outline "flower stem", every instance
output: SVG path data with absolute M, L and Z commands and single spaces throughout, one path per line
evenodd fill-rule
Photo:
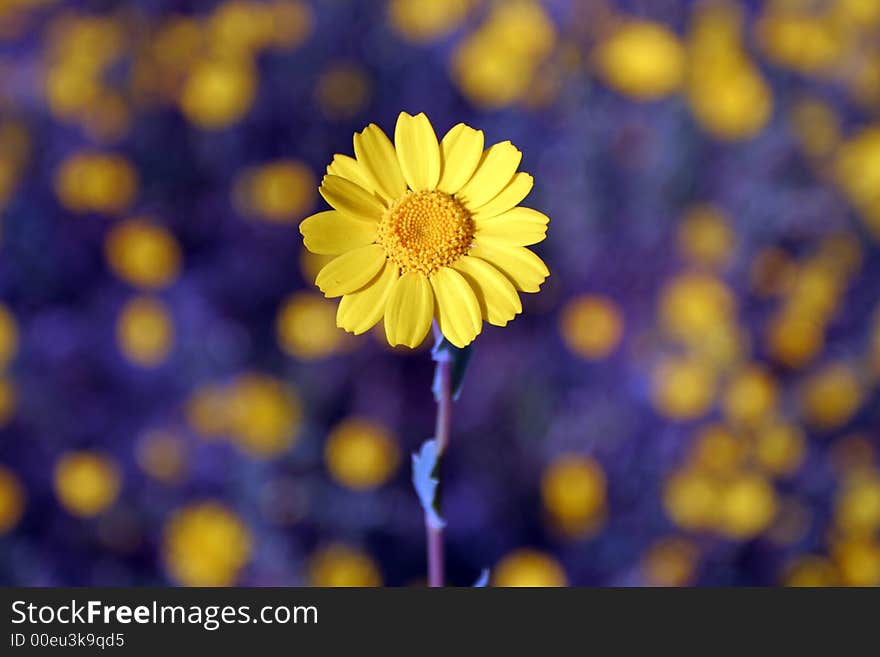
M 442 457 L 450 441 L 450 436 L 452 409 L 452 359 L 447 357 L 437 360 L 437 411 L 435 437 L 437 448 L 437 464 L 435 474 L 439 482 Z M 444 545 L 443 526 L 437 526 L 426 513 L 427 554 L 428 562 L 428 582 L 430 587 L 442 587 L 444 583 Z M 439 506 L 439 492 L 436 506 Z

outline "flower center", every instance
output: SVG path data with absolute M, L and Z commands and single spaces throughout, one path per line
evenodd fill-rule
M 471 246 L 474 234 L 473 222 L 467 210 L 450 195 L 439 191 L 409 192 L 394 202 L 381 219 L 378 229 L 378 242 L 383 245 L 389 258 L 399 266 L 402 272 L 417 271 L 429 275 L 450 264 L 466 253 Z

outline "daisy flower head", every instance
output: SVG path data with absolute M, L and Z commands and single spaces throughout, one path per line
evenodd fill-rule
M 549 273 L 545 263 L 527 247 L 544 240 L 549 218 L 538 211 L 518 205 L 532 189 L 533 177 L 517 170 L 523 154 L 507 140 L 484 149 L 484 134 L 460 122 L 439 141 L 427 115 L 399 114 L 393 142 L 374 123 L 354 135 L 354 157 L 335 154 L 318 191 L 333 209 L 307 217 L 299 226 L 307 249 L 316 254 L 335 256 L 318 274 L 315 283 L 327 297 L 341 297 L 337 312 L 337 326 L 355 334 L 364 333 L 383 319 L 388 344 L 416 347 L 426 338 L 434 319 L 448 342 L 464 348 L 480 333 L 483 321 L 502 327 L 523 310 L 518 292 L 537 292 Z

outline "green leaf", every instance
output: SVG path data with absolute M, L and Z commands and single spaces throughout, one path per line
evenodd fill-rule
M 452 361 L 452 377 L 451 386 L 453 399 L 457 400 L 460 394 L 465 373 L 471 357 L 473 343 L 463 348 L 459 348 L 453 345 L 444 337 L 439 336 L 432 350 L 432 358 L 436 363 Z M 439 368 L 436 368 L 432 389 L 435 400 L 439 400 L 440 391 Z
M 440 517 L 437 507 L 437 492 L 438 482 L 435 473 L 438 462 L 438 454 L 437 443 L 435 439 L 429 439 L 423 443 L 419 451 L 412 455 L 412 481 L 426 516 L 427 522 L 438 529 L 445 527 L 445 521 Z

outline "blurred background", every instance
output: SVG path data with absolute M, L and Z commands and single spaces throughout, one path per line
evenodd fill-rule
M 525 204 L 551 216 L 549 237 L 536 248 L 553 273 L 541 293 L 524 297 L 525 312 L 504 330 L 489 326 L 479 338 L 455 415 L 452 444 L 444 472 L 450 581 L 468 586 L 488 567 L 495 585 L 880 585 L 880 404 L 880 3 L 875 0 L 688 1 L 684 0 L 355 0 L 95 1 L 1 0 L 0 5 L 0 583 L 23 585 L 421 585 L 425 576 L 423 516 L 410 484 L 409 456 L 433 430 L 430 352 L 389 349 L 378 332 L 354 338 L 335 328 L 335 305 L 311 284 L 323 260 L 304 251 L 296 224 L 324 206 L 315 189 L 334 152 L 352 153 L 351 133 L 374 121 L 390 133 L 399 111 L 426 111 L 441 134 L 460 120 L 521 148 L 536 186 Z

